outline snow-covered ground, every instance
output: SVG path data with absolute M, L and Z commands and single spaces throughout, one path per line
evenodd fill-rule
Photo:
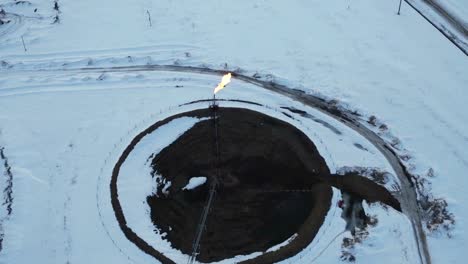
M 177 105 L 194 99 L 207 98 L 219 80 L 218 76 L 139 70 L 132 71 L 80 70 L 76 68 L 156 64 L 178 64 L 242 70 L 245 75 L 259 73 L 274 81 L 332 99 L 367 116 L 374 115 L 389 127 L 390 133 L 400 139 L 399 152 L 410 157 L 405 163 L 413 174 L 418 174 L 430 181 L 433 195 L 447 200 L 450 212 L 455 215 L 456 224 L 449 237 L 445 232 L 428 233 L 428 240 L 433 263 L 463 263 L 464 247 L 467 243 L 465 193 L 464 187 L 468 182 L 464 174 L 468 169 L 468 112 L 464 109 L 468 94 L 468 59 L 443 36 L 409 7 L 396 16 L 396 1 L 373 0 L 341 1 L 202 1 L 162 1 L 158 3 L 147 0 L 60 1 L 60 23 L 51 25 L 55 13 L 52 1 L 42 1 L 29 6 L 4 5 L 10 1 L 1 0 L 6 12 L 29 16 L 19 19 L 15 30 L 0 31 L 0 143 L 8 157 L 14 176 L 13 214 L 1 224 L 5 234 L 0 263 L 28 263 L 33 259 L 39 263 L 127 263 L 152 261 L 123 237 L 116 223 L 106 195 L 96 195 L 106 190 L 110 170 L 119 154 L 133 136 L 156 120 L 177 111 Z M 380 221 L 365 241 L 354 248 L 358 263 L 375 262 L 401 263 L 406 254 L 408 263 L 415 263 L 415 252 L 409 224 L 404 216 L 371 206 Z M 332 150 L 343 143 L 346 151 L 358 150 L 351 145 L 360 138 L 351 131 L 340 137 L 325 127 L 317 125 L 309 133 L 332 168 L 354 165 L 377 167 L 391 170 L 381 157 L 361 151 L 356 155 Z M 304 109 L 300 103 L 235 80 L 221 97 L 260 101 L 275 108 L 294 105 Z M 313 242 L 310 247 L 323 248 L 345 227 L 336 213 L 325 231 L 318 232 L 325 238 Z M 342 237 L 338 237 L 315 261 L 319 263 L 339 261 Z M 289 261 L 305 263 L 318 254 L 311 249 Z M 434 177 L 426 177 L 430 167 L 434 169 Z M 372 150 L 364 139 L 358 143 Z M 346 131 L 339 123 L 326 120 Z
M 190 178 L 189 182 L 188 183 L 185 187 L 182 188 L 182 190 L 192 190 L 202 185 L 206 182 L 207 178 L 202 176 L 203 177 L 194 177 Z
M 2 257 L 8 263 L 25 263 L 32 257 L 21 253 L 26 250 L 40 260 L 52 259 L 57 262 L 84 262 L 89 256 L 83 252 L 89 249 L 100 260 L 111 254 L 114 263 L 127 262 L 127 258 L 138 263 L 148 261 L 148 257 L 126 239 L 117 224 L 110 204 L 109 185 L 112 168 L 122 151 L 136 134 L 155 121 L 178 112 L 200 107 L 206 107 L 206 103 L 177 107 L 181 103 L 204 97 L 218 81 L 218 77 L 195 74 L 158 72 L 147 80 L 143 79 L 135 83 L 129 82 L 122 88 L 122 82 L 112 82 L 82 83 L 81 73 L 72 77 L 81 85 L 68 80 L 60 85 L 64 89 L 2 96 L 2 106 L 9 110 L 9 117 L 2 122 L 5 126 L 3 137 L 7 143 L 10 160 L 14 160 L 15 189 L 14 214 L 10 221 L 5 222 L 6 238 Z M 287 98 L 283 98 L 255 86 L 234 80 L 229 89 L 223 91 L 223 96 L 245 100 L 257 97 L 257 102 L 267 104 L 267 108 L 241 104 L 241 106 L 269 113 L 278 118 L 291 122 L 308 134 L 314 141 L 332 170 L 351 165 L 367 167 L 377 167 L 391 171 L 385 160 L 372 145 L 353 131 L 334 120 Z M 149 222 L 144 223 L 145 208 L 134 205 L 144 204 L 145 198 L 153 190 L 149 168 L 143 164 L 147 159 L 138 154 L 146 148 L 136 148 L 137 154 L 127 164 L 135 174 L 131 173 L 123 167 L 122 189 L 119 198 L 126 203 L 128 221 L 136 232 L 144 238 L 156 239 L 155 243 L 166 255 L 178 260 L 185 259 L 151 235 L 152 228 Z M 338 216 L 337 210 L 334 206 L 317 239 L 299 258 L 305 263 L 315 251 L 326 247 L 333 237 L 344 230 L 344 223 Z M 149 139 L 156 137 L 161 139 L 150 145 L 149 151 L 158 151 L 158 144 L 167 144 L 180 134 L 172 130 L 152 135 Z M 279 106 L 289 106 L 304 110 L 313 115 L 314 119 L 296 116 L 294 121 L 281 113 Z M 414 247 L 414 241 L 410 233 L 405 233 L 404 243 L 395 243 L 404 249 Z M 336 257 L 340 253 L 340 239 L 334 247 L 324 252 Z M 108 79 L 127 77 L 128 73 L 108 73 Z M 395 221 L 394 224 L 410 228 L 408 221 Z M 376 259 L 362 257 L 361 262 L 372 262 Z M 41 237 L 41 245 L 30 236 Z M 335 193 L 333 205 L 340 197 Z M 328 126 L 315 120 L 326 120 Z M 223 102 L 225 106 L 240 104 Z M 407 262 L 412 263 L 415 258 L 409 258 Z M 19 195 L 31 192 L 35 195 Z M 400 215 L 392 210 L 391 215 Z M 132 161 L 139 163 L 132 167 Z M 31 218 L 39 220 L 30 223 Z M 392 226 L 386 226 L 389 233 Z M 389 237 L 380 236 L 383 241 Z M 355 147 L 356 142 L 363 148 Z M 168 138 L 168 143 L 160 138 Z
M 468 19 L 467 21 L 468 13 L 468 2 L 461 0 L 405 0 L 405 2 L 418 12 L 431 24 L 444 35 L 466 55 L 468 56 Z

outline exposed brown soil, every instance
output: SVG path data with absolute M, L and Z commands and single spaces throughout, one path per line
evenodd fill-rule
M 391 195 L 391 193 L 384 187 L 380 185 L 365 177 L 359 175 L 353 172 L 349 172 L 344 175 L 332 175 L 332 176 L 322 180 L 335 187 L 354 196 L 365 200 L 370 203 L 381 202 L 388 205 L 392 207 L 396 210 L 401 211 L 401 207 L 397 199 Z

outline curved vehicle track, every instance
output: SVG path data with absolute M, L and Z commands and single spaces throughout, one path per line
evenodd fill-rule
M 21 27 L 23 22 L 23 18 L 19 15 L 11 13 L 6 13 L 4 19 L 11 21 L 10 22 L 0 26 L 0 39 L 9 34 L 17 30 Z
M 368 128 L 362 125 L 358 117 L 351 112 L 337 108 L 336 105 L 318 97 L 313 95 L 307 94 L 303 91 L 287 87 L 287 86 L 245 75 L 234 72 L 232 72 L 233 77 L 239 80 L 249 83 L 295 100 L 314 108 L 344 124 L 358 133 L 372 143 L 385 157 L 393 169 L 401 184 L 401 192 L 399 198 L 403 213 L 408 217 L 411 222 L 421 264 L 430 264 L 431 260 L 419 210 L 416 190 L 409 174 L 396 153 L 387 143 L 374 132 Z M 105 67 L 90 67 L 67 69 L 48 69 L 33 71 L 38 73 L 43 72 L 94 72 L 98 73 L 115 72 L 165 71 L 194 73 L 221 76 L 228 71 L 200 67 L 173 65 L 133 65 L 131 66 Z
M 406 3 L 418 13 L 428 22 L 442 34 L 459 49 L 466 55 L 468 56 L 468 44 L 466 41 L 468 38 L 468 28 L 459 19 L 448 11 L 438 3 L 432 0 L 419 1 L 411 0 L 405 0 Z M 462 38 L 460 38 L 449 29 L 442 24 L 437 23 L 437 19 L 432 18 L 424 8 L 421 8 L 421 5 L 431 9 L 436 13 L 442 17 L 449 24 L 453 27 L 454 31 L 458 31 Z
M 421 264 L 430 264 L 431 260 L 426 238 L 423 228 L 417 200 L 417 194 L 410 176 L 406 169 L 393 149 L 381 138 L 371 130 L 361 124 L 358 118 L 351 113 L 339 109 L 333 104 L 313 95 L 307 94 L 302 91 L 269 81 L 262 80 L 249 76 L 233 72 L 232 74 L 234 78 L 255 85 L 298 101 L 316 109 L 342 123 L 360 134 L 375 146 L 385 157 L 395 172 L 401 184 L 401 192 L 399 198 L 403 213 L 408 217 L 411 222 Z M 226 71 L 200 67 L 173 65 L 136 65 L 134 66 L 106 67 L 92 67 L 63 70 L 66 71 L 114 72 L 153 71 L 170 71 L 217 75 L 222 76 Z

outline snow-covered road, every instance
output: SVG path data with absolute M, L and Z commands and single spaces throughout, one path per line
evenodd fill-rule
M 465 54 L 468 56 L 468 24 L 466 18 L 467 15 L 463 16 L 463 10 L 457 10 L 452 7 L 454 3 L 448 3 L 435 0 L 404 0 L 412 8 L 413 8 L 442 34 Z M 468 7 L 468 4 L 458 3 L 460 8 L 463 7 Z

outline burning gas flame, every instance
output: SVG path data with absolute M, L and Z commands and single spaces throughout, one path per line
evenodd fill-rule
M 219 91 L 223 89 L 224 87 L 230 83 L 231 79 L 231 73 L 228 73 L 223 76 L 221 81 L 218 85 L 214 90 L 214 94 L 215 94 Z

